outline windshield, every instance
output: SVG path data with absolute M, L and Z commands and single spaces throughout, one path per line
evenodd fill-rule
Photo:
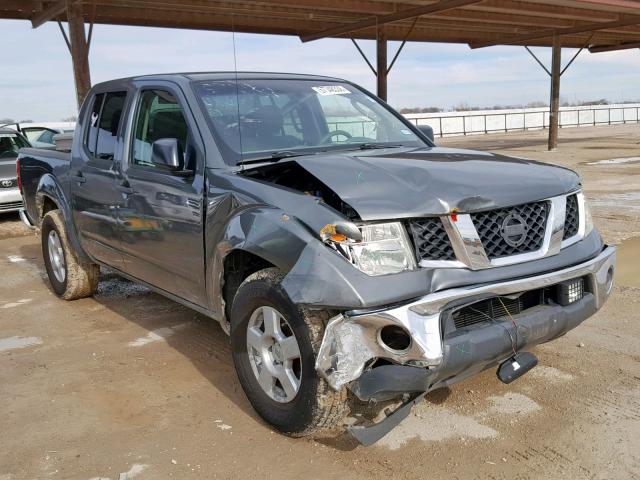
M 0 133 L 0 158 L 12 158 L 17 156 L 19 148 L 26 148 L 31 146 L 19 135 L 11 133 Z
M 376 99 L 350 84 L 323 80 L 308 80 L 274 79 L 248 80 L 238 79 L 195 82 L 195 89 L 226 162 L 234 166 L 241 160 L 264 157 L 277 152 L 310 153 L 338 148 L 358 148 L 364 144 L 414 146 L 425 145 L 402 119 L 384 106 Z

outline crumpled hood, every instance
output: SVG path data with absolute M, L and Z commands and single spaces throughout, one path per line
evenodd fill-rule
M 448 214 L 454 207 L 462 213 L 511 206 L 534 201 L 569 192 L 578 188 L 580 179 L 577 173 L 565 168 L 528 160 L 475 151 L 434 147 L 407 150 L 389 149 L 357 152 L 320 154 L 298 157 L 294 160 L 325 184 L 356 210 L 362 220 L 375 220 Z

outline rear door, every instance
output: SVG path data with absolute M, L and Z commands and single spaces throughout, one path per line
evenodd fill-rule
M 170 83 L 161 82 L 142 87 L 138 93 L 132 116 L 126 156 L 128 161 L 123 160 L 123 186 L 129 189 L 119 211 L 119 219 L 126 273 L 197 304 L 205 306 L 204 255 L 203 241 L 204 237 L 204 147 L 195 121 L 179 88 Z M 183 170 L 171 171 L 154 162 L 152 151 L 154 141 L 168 138 L 178 140 L 180 155 L 183 160 Z
M 119 187 L 119 169 L 115 159 L 119 158 L 122 147 L 121 124 L 122 114 L 126 101 L 127 91 L 111 91 L 97 94 L 91 100 L 90 110 L 84 124 L 85 130 L 77 133 L 83 135 L 81 147 L 73 149 L 70 173 L 71 196 L 75 223 L 83 247 L 87 253 L 97 260 L 116 268 L 122 268 L 122 256 L 120 252 L 120 242 L 116 211 L 122 197 Z

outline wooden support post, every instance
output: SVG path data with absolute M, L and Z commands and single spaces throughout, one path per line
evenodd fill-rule
M 548 149 L 550 151 L 557 149 L 558 138 L 559 118 L 560 76 L 561 78 L 561 37 L 556 34 L 553 36 L 552 53 L 551 84 L 550 103 L 549 128 Z
M 73 66 L 78 108 L 79 109 L 91 86 L 88 52 L 88 43 L 85 34 L 85 26 L 81 3 L 67 0 L 67 16 L 69 28 L 69 36 Z
M 378 29 L 376 42 L 377 50 L 377 93 L 378 97 L 387 102 L 387 76 L 388 72 L 387 53 L 387 38 L 383 26 Z

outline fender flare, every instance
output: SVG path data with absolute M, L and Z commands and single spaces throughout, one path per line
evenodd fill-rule
M 73 248 L 75 253 L 85 260 L 91 260 L 86 254 L 81 246 L 76 230 L 73 223 L 72 209 L 66 196 L 56 177 L 49 173 L 45 173 L 39 180 L 35 195 L 35 202 L 37 215 L 36 224 L 40 225 L 44 216 L 44 204 L 46 199 L 51 200 L 58 208 L 62 213 L 65 224 L 67 237 Z

